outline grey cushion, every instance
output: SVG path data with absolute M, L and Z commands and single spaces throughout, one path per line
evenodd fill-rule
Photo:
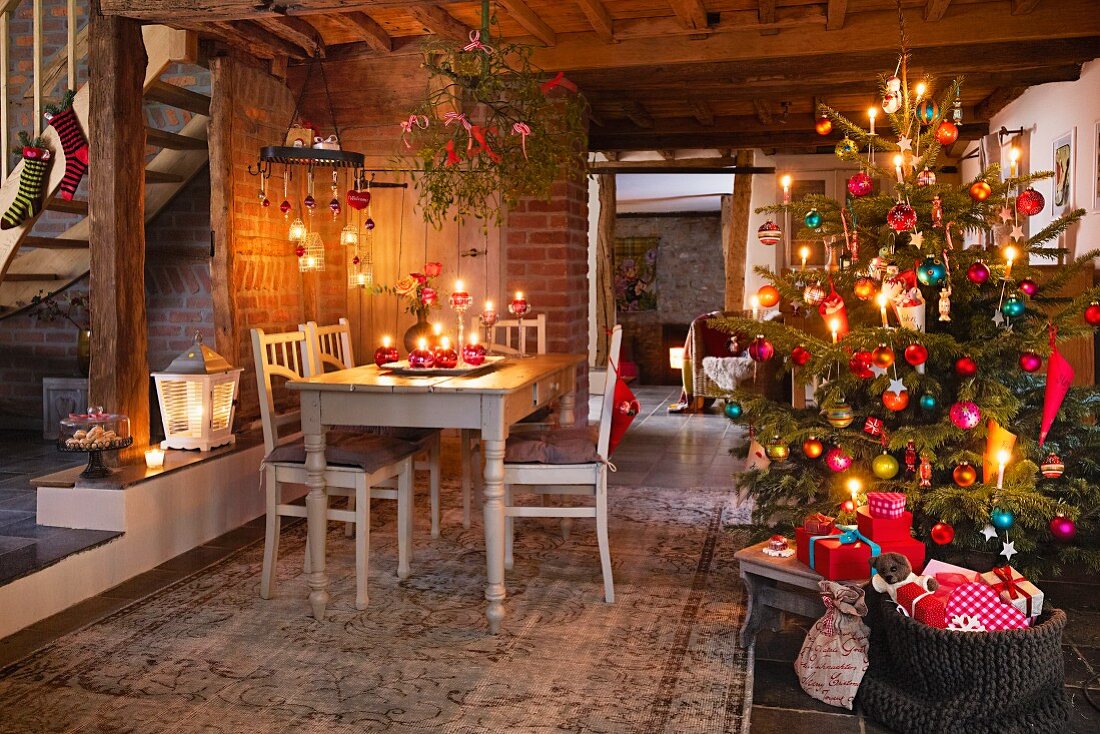
M 441 429 L 427 428 L 414 428 L 381 426 L 361 427 L 350 426 L 342 429 L 352 433 L 358 432 L 394 438 L 418 445 L 418 452 L 427 449 L 433 438 L 441 433 Z
M 510 436 L 506 444 L 505 463 L 533 463 L 559 465 L 592 463 L 600 461 L 597 451 L 596 438 L 588 428 L 560 428 L 543 431 L 518 433 Z
M 360 468 L 369 473 L 407 457 L 412 456 L 420 451 L 418 444 L 391 437 L 359 432 L 330 430 L 326 438 L 326 461 L 332 465 Z M 265 457 L 264 461 L 268 463 L 304 463 L 306 454 L 303 442 L 300 440 L 279 446 Z

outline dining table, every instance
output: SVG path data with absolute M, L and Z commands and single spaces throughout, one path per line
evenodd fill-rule
M 505 518 L 504 491 L 504 451 L 511 426 L 555 400 L 559 400 L 561 425 L 573 424 L 577 372 L 588 360 L 583 354 L 543 354 L 523 357 L 508 357 L 471 374 L 451 375 L 397 373 L 371 364 L 287 382 L 288 388 L 299 392 L 307 478 L 306 485 L 307 541 L 312 564 L 307 579 L 311 611 L 317 620 L 323 619 L 329 599 L 325 549 L 327 531 L 326 430 L 333 426 L 476 429 L 482 433 L 484 465 L 484 532 L 487 573 L 485 591 L 489 632 L 498 633 L 505 615 L 504 554 Z

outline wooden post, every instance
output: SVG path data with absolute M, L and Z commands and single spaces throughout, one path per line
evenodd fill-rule
M 149 372 L 144 277 L 145 246 L 144 227 L 144 175 L 146 135 L 143 107 L 143 83 L 148 63 L 139 22 L 127 18 L 102 16 L 98 0 L 91 9 L 89 38 L 90 86 L 89 140 L 91 165 L 89 170 L 91 347 L 90 402 L 129 416 L 135 444 L 122 458 L 139 455 L 149 441 Z
M 613 280 L 614 274 L 614 246 L 616 211 L 616 174 L 599 175 L 599 203 L 600 207 L 597 232 L 596 271 L 596 313 L 597 343 L 595 366 L 600 367 L 607 363 L 609 346 L 609 333 L 615 323 L 616 311 Z
M 732 195 L 722 197 L 722 234 L 725 269 L 725 287 L 724 310 L 728 312 L 744 310 L 745 293 L 748 227 L 750 214 L 752 185 L 752 173 L 740 173 L 734 175 L 734 185 Z M 752 166 L 754 158 L 753 150 L 739 150 L 736 156 L 736 166 Z
M 238 331 L 237 290 L 233 283 L 235 251 L 232 221 L 234 190 L 232 139 L 232 125 L 235 118 L 233 103 L 234 62 L 229 56 L 210 58 L 211 103 L 208 132 L 211 208 L 211 230 L 213 253 L 211 264 L 211 287 L 214 313 L 215 349 L 234 365 L 241 365 L 240 336 Z

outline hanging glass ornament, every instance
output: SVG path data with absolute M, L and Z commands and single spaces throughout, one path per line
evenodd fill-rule
M 899 92 L 901 88 L 901 79 L 897 76 L 893 74 L 885 79 L 885 85 L 886 91 L 891 92 Z
M 1064 463 L 1057 454 L 1051 452 L 1046 457 L 1040 467 L 1040 472 L 1044 478 L 1053 479 L 1059 478 L 1063 475 L 1065 468 Z
M 283 181 L 283 192 L 284 196 L 279 208 L 285 219 L 289 218 L 289 214 L 292 208 L 288 197 L 290 172 L 288 167 L 284 166 Z
M 1029 186 L 1029 187 L 1019 194 L 1016 200 L 1016 208 L 1018 212 L 1027 216 L 1033 216 L 1041 212 L 1045 204 L 1045 200 L 1042 194 Z
M 960 401 L 953 404 L 949 411 L 949 415 L 952 422 L 957 428 L 964 430 L 970 430 L 976 427 L 980 423 L 981 417 L 981 411 L 978 405 L 969 401 Z
M 979 260 L 970 265 L 966 274 L 968 279 L 973 283 L 980 285 L 985 283 L 990 278 L 990 270 L 983 262 Z
M 774 345 L 762 335 L 758 335 L 752 341 L 748 348 L 749 355 L 751 359 L 757 362 L 764 362 L 769 360 L 774 354 Z
M 936 397 L 929 393 L 925 393 L 920 397 L 919 402 L 920 408 L 924 411 L 930 413 L 936 410 L 938 406 L 938 402 Z
M 954 143 L 958 138 L 959 133 L 957 125 L 952 122 L 944 119 L 936 128 L 935 135 L 937 142 L 942 146 L 948 146 Z
M 876 285 L 874 280 L 868 277 L 864 276 L 857 279 L 853 287 L 854 293 L 859 300 L 867 301 L 874 297 L 876 290 Z
M 1083 312 L 1083 317 L 1086 323 L 1092 326 L 1100 326 L 1100 302 L 1093 301 Z
M 1032 278 L 1023 278 L 1018 284 L 1019 290 L 1029 297 L 1033 297 L 1038 290 L 1038 284 Z
M 1061 514 L 1058 514 L 1049 522 L 1048 527 L 1055 540 L 1059 542 L 1068 542 L 1074 538 L 1077 530 L 1075 523 L 1072 519 Z
M 834 472 L 838 473 L 847 470 L 851 465 L 852 461 L 852 457 L 839 446 L 833 446 L 827 453 L 825 458 L 827 466 Z
M 904 453 L 904 459 L 907 474 L 912 474 L 916 473 L 917 452 L 916 453 L 915 444 L 913 440 L 907 440 L 906 447 Z
M 1004 316 L 1012 318 L 1021 316 L 1026 312 L 1026 305 L 1021 297 L 1017 293 L 1012 293 L 1006 297 L 1001 306 L 1001 311 Z
M 998 508 L 994 508 L 991 513 L 990 519 L 995 528 L 1002 530 L 1008 530 L 1014 525 L 1014 515 L 1010 510 Z
M 918 187 L 925 187 L 934 185 L 937 180 L 936 173 L 926 166 L 922 170 L 917 176 L 916 180 Z
M 824 136 L 830 134 L 833 128 L 833 125 L 830 119 L 825 115 L 821 115 L 817 120 L 815 124 L 815 129 L 818 134 Z
M 759 288 L 757 294 L 759 305 L 765 308 L 770 308 L 776 306 L 780 300 L 780 294 L 777 288 L 772 285 L 764 285 Z
M 288 218 L 292 207 L 288 200 L 284 200 L 279 207 L 280 211 L 284 216 L 284 218 Z
M 953 541 L 955 533 L 954 528 L 948 523 L 942 521 L 934 524 L 930 531 L 930 535 L 933 541 L 939 545 L 946 545 Z
M 952 475 L 954 481 L 959 487 L 964 488 L 972 486 L 977 480 L 977 471 L 972 465 L 967 462 L 962 462 L 954 468 Z
M 727 401 L 723 409 L 725 416 L 731 420 L 738 420 L 744 413 L 743 407 L 740 403 L 733 401 Z
M 905 360 L 912 366 L 916 367 L 922 365 L 927 361 L 928 353 L 927 348 L 918 343 L 914 343 L 907 346 L 903 353 Z
M 759 227 L 757 233 L 758 240 L 763 244 L 769 246 L 773 246 L 779 243 L 782 238 L 782 229 L 775 222 L 768 220 Z
M 859 149 L 855 142 L 846 136 L 839 141 L 835 147 L 835 152 L 838 158 L 845 159 L 851 158 L 859 154 Z
M 818 438 L 811 436 L 804 441 L 802 445 L 802 451 L 807 458 L 814 459 L 821 457 L 824 451 L 824 445 Z
M 863 171 L 859 171 L 849 178 L 847 184 L 848 191 L 855 197 L 862 197 L 872 193 L 873 189 L 873 180 L 871 176 Z
M 772 441 L 765 445 L 765 452 L 768 457 L 775 461 L 784 461 L 788 458 L 790 451 L 788 446 L 779 439 L 781 438 L 777 435 L 773 437 Z
M 1034 352 L 1026 351 L 1019 356 L 1019 367 L 1026 372 L 1033 373 L 1038 371 L 1042 366 L 1042 360 L 1041 356 Z
M 849 367 L 852 374 L 861 379 L 870 379 L 874 377 L 874 373 L 871 369 L 872 359 L 871 353 L 867 351 L 856 351 L 851 357 L 849 361 Z
M 941 228 L 943 225 L 943 211 L 941 198 L 936 194 L 931 201 L 931 219 L 933 228 Z
M 930 254 L 926 256 L 916 273 L 917 278 L 921 284 L 928 286 L 937 286 L 943 283 L 946 277 L 946 267 L 942 260 L 935 258 Z
M 935 121 L 938 115 L 938 106 L 935 101 L 930 98 L 927 98 L 918 103 L 916 110 L 917 117 L 921 124 L 928 125 Z
M 913 228 L 917 221 L 917 215 L 913 207 L 908 204 L 899 202 L 889 211 L 887 216 L 888 222 L 894 231 L 901 232 L 909 230 Z
M 894 114 L 900 109 L 901 101 L 901 96 L 896 92 L 888 91 L 884 96 L 881 104 L 883 111 L 889 114 Z
M 849 427 L 854 420 L 854 413 L 850 405 L 843 401 L 826 410 L 826 420 L 832 427 L 840 429 Z
M 798 345 L 791 351 L 791 362 L 797 366 L 803 366 L 809 362 L 812 356 L 811 352 L 802 345 Z
M 978 180 L 971 185 L 969 189 L 969 195 L 975 202 L 984 202 L 991 195 L 992 190 L 989 184 L 983 180 Z
M 978 364 L 971 356 L 966 355 L 956 360 L 954 364 L 954 369 L 957 375 L 964 378 L 973 376 L 978 370 Z
M 894 457 L 887 453 L 883 453 L 876 457 L 872 461 L 872 470 L 876 477 L 886 480 L 891 479 L 897 475 L 900 469 L 899 463 Z
M 906 409 L 909 404 L 909 391 L 901 384 L 900 380 L 896 380 L 897 385 L 891 384 L 891 387 L 884 391 L 881 398 L 884 407 L 893 412 L 899 412 Z
M 873 351 L 871 355 L 873 364 L 879 368 L 886 369 L 895 363 L 895 354 L 891 347 L 885 344 L 879 344 Z
M 820 212 L 814 208 L 807 212 L 804 218 L 804 222 L 807 228 L 812 229 L 817 229 L 822 225 L 823 218 Z
M 817 306 L 825 299 L 827 294 L 822 286 L 815 282 L 806 286 L 803 292 L 803 302 L 810 306 Z
M 375 229 L 376 224 L 372 217 L 368 216 L 363 226 L 369 231 Z

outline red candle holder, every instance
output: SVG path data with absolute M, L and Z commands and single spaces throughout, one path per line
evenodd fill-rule
M 434 351 L 434 366 L 444 369 L 450 369 L 456 366 L 458 362 L 458 352 L 452 347 L 448 338 L 444 337 Z
M 509 305 L 509 312 L 521 320 L 529 311 L 529 304 L 521 292 L 517 292 L 514 298 Z
M 428 348 L 427 339 L 420 339 L 418 347 L 409 354 L 409 367 L 416 369 L 427 369 L 435 366 L 435 358 L 432 352 Z
M 486 356 L 486 346 L 475 341 L 468 344 L 463 347 L 462 357 L 464 362 L 472 366 L 477 366 L 484 363 Z
M 378 347 L 374 353 L 374 361 L 377 366 L 381 367 L 386 364 L 395 362 L 400 359 L 397 347 L 391 343 L 389 337 L 384 337 L 382 346 Z

